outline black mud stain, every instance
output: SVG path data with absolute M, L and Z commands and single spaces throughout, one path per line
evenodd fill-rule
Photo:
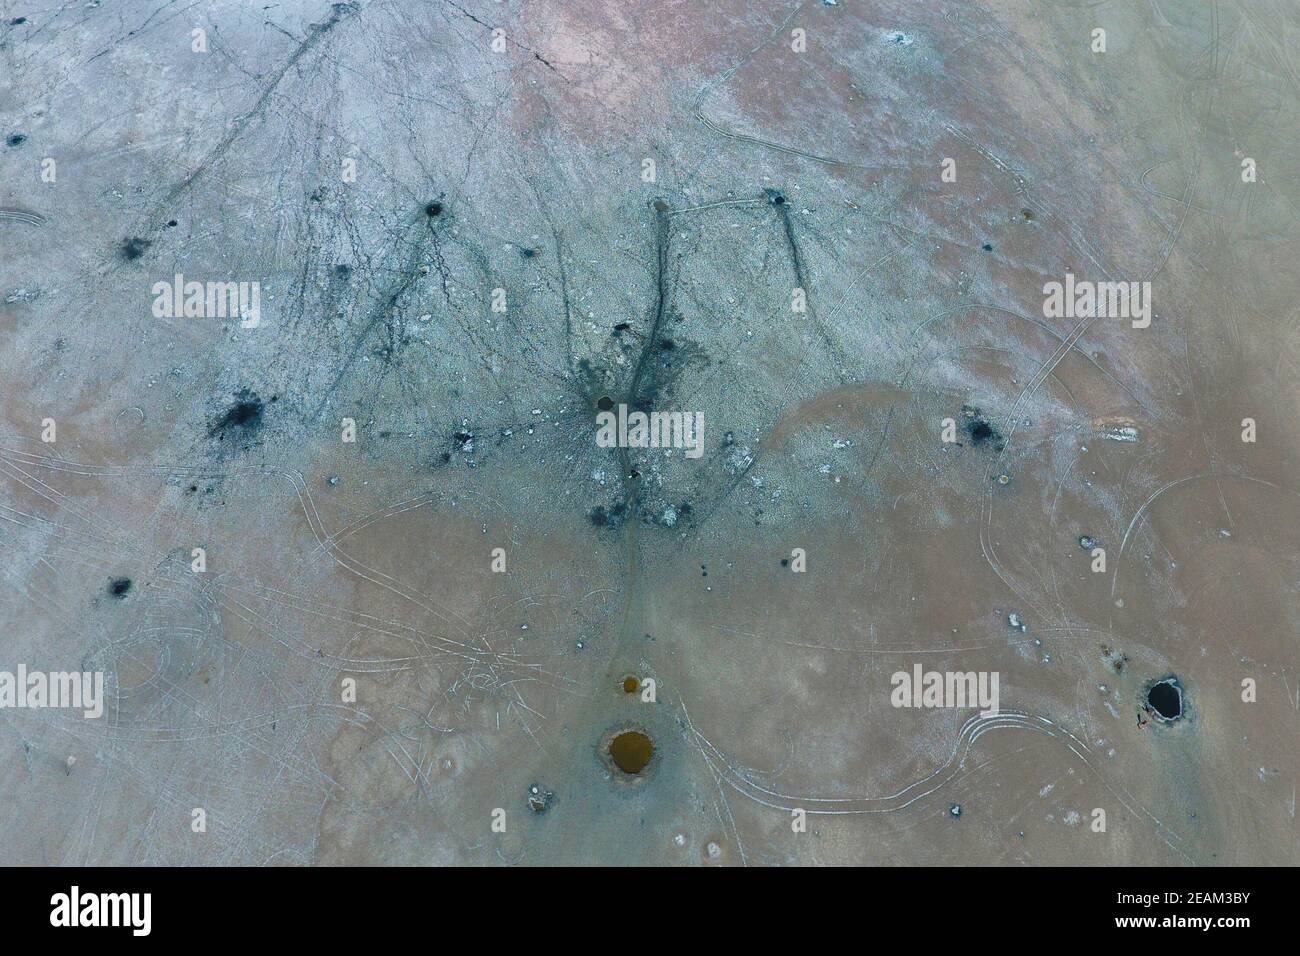
M 642 732 L 633 729 L 617 734 L 610 743 L 609 748 L 610 757 L 619 770 L 630 775 L 640 774 L 649 763 L 654 752 L 653 743 L 649 736 Z
M 526 259 L 531 259 L 535 257 L 538 251 L 529 247 L 521 247 L 520 252 L 521 256 Z
M 983 251 L 988 252 L 992 252 L 993 248 L 992 244 L 988 243 L 984 243 L 982 246 Z
M 973 445 L 977 447 L 990 446 L 995 451 L 1001 452 L 1005 446 L 1002 436 L 983 414 L 979 408 L 964 404 L 962 411 L 965 420 L 965 430 Z
M 589 518 L 593 526 L 615 528 L 619 527 L 623 522 L 626 516 L 626 504 L 620 501 L 609 508 L 600 505 L 593 508 L 589 514 Z
M 116 578 L 111 580 L 108 586 L 108 593 L 117 600 L 124 600 L 131 590 L 133 585 L 132 579 L 126 577 Z
M 152 241 L 138 237 L 132 237 L 124 240 L 119 248 L 119 255 L 126 261 L 135 261 L 141 258 L 152 244 Z
M 252 437 L 263 427 L 265 405 L 258 395 L 246 389 L 235 394 L 236 402 L 209 428 L 209 435 L 223 441 L 230 436 L 242 441 Z
M 11 147 L 17 147 L 21 145 L 25 142 L 27 138 L 25 134 L 19 133 L 14 133 L 6 138 L 7 145 Z

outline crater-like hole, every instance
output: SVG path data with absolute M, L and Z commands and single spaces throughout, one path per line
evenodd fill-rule
M 1183 708 L 1182 690 L 1175 678 L 1168 678 L 1152 685 L 1147 692 L 1147 701 L 1158 717 L 1166 721 L 1174 721 L 1182 716 Z

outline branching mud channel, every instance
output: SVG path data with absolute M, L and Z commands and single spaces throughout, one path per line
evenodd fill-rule
M 598 0 L 215 3 L 15 6 L 0 29 L 0 556 L 0 864 L 325 865 L 1296 864 L 1300 697 L 1300 295 L 1297 154 L 1300 12 L 1293 3 L 751 2 L 632 4 Z

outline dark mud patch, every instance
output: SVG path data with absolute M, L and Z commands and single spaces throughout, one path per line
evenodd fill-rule
M 224 442 L 228 437 L 238 443 L 243 443 L 257 435 L 264 425 L 266 405 L 256 393 L 244 389 L 235 394 L 235 402 L 209 427 L 209 436 Z
M 109 583 L 108 588 L 108 592 L 110 596 L 118 600 L 124 600 L 133 588 L 133 581 L 128 577 L 113 578 Z
M 152 241 L 138 237 L 131 237 L 123 240 L 118 251 L 120 257 L 125 261 L 132 262 L 141 258 L 152 244 Z
M 617 528 L 622 524 L 626 516 L 626 503 L 616 503 L 608 509 L 604 506 L 595 506 L 588 515 L 593 526 L 600 527 Z
M 995 451 L 1002 451 L 1005 443 L 1001 434 L 985 416 L 979 408 L 968 405 L 964 405 L 961 410 L 965 421 L 965 430 L 972 445 L 976 447 L 990 447 Z

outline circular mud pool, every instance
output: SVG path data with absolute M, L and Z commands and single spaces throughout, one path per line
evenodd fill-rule
M 653 766 L 655 751 L 654 742 L 644 730 L 631 724 L 625 724 L 616 730 L 608 732 L 601 741 L 599 756 L 613 778 L 625 784 L 643 783 Z
M 615 735 L 609 743 L 608 754 L 614 765 L 622 772 L 631 775 L 638 775 L 648 766 L 654 753 L 653 742 L 647 734 L 636 730 L 625 730 Z

